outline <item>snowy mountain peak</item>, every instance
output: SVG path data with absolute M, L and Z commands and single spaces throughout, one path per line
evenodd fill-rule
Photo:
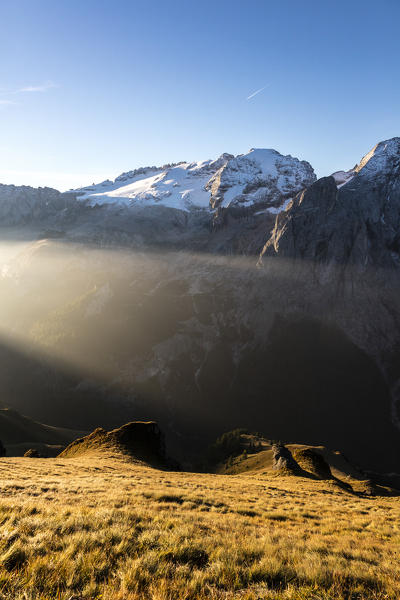
M 246 154 L 235 156 L 225 153 L 215 160 L 208 160 L 189 163 L 183 162 L 156 167 L 147 167 L 121 174 L 114 182 L 107 180 L 99 184 L 77 190 L 81 200 L 87 200 L 91 205 L 100 204 L 121 204 L 125 205 L 140 204 L 145 206 L 158 205 L 185 210 L 194 208 L 210 210 L 233 205 L 242 206 L 274 206 L 311 184 L 316 178 L 313 170 L 309 163 L 290 156 L 283 156 L 274 149 L 252 149 Z
M 400 167 L 400 137 L 395 137 L 388 140 L 379 142 L 368 152 L 354 168 L 347 171 L 338 171 L 332 174 L 338 188 L 343 187 L 356 176 L 370 178 L 374 178 L 380 175 L 385 175 Z
M 284 156 L 272 149 L 257 149 L 253 148 L 246 154 L 236 156 L 229 160 L 208 182 L 207 187 L 211 193 L 210 203 L 212 208 L 225 208 L 232 205 L 246 206 L 255 205 L 262 207 L 280 202 L 295 194 L 315 181 L 316 177 L 314 171 L 309 163 L 305 161 L 300 161 L 290 155 Z
M 387 171 L 388 169 L 392 169 L 394 161 L 400 161 L 400 137 L 395 137 L 388 140 L 379 142 L 362 159 L 355 169 L 356 173 L 371 174 L 381 171 Z

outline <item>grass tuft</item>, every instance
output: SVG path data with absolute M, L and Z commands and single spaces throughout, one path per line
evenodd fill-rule
M 27 555 L 25 551 L 17 544 L 8 549 L 1 558 L 1 565 L 8 571 L 13 571 L 13 570 L 21 567 L 25 563 L 27 559 Z

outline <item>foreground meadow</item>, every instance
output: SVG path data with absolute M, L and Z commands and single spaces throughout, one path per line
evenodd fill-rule
M 228 600 L 232 598 L 284 600 L 400 599 L 400 499 L 395 497 L 362 498 L 338 488 L 334 483 L 264 474 L 218 475 L 160 471 L 108 454 L 86 458 L 54 459 L 5 458 L 0 461 L 1 492 L 0 511 L 0 600 L 82 599 L 87 600 L 162 600 L 207 598 Z

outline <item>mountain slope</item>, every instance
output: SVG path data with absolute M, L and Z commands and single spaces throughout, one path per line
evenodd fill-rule
M 37 422 L 19 413 L 15 410 L 4 408 L 0 410 L 0 438 L 7 450 L 7 455 L 16 456 L 21 455 L 30 448 L 36 448 L 45 455 L 55 455 L 66 445 L 70 443 L 75 438 L 82 434 L 82 431 L 74 430 L 46 425 Z

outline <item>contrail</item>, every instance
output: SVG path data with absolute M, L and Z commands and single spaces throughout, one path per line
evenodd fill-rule
M 246 100 L 249 100 L 261 92 L 265 89 L 266 89 L 267 85 L 263 87 L 253 93 L 246 98 Z

